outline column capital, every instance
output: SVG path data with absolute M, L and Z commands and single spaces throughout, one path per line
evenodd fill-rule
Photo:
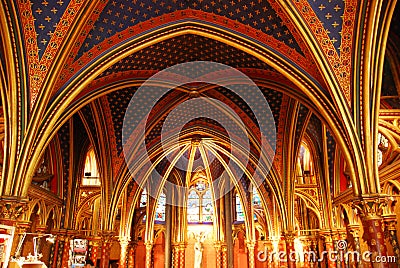
M 246 240 L 245 242 L 248 249 L 250 250 L 254 250 L 256 243 L 256 241 L 252 240 Z
M 283 233 L 283 236 L 287 244 L 288 243 L 293 243 L 296 236 L 296 232 L 292 231 L 287 231 Z
M 31 226 L 31 222 L 29 221 L 17 221 L 16 224 L 16 233 L 22 234 L 26 232 L 27 232 L 27 231 Z
M 187 246 L 187 242 L 177 242 L 175 243 L 174 243 L 171 245 L 175 250 L 184 251 Z
M 332 235 L 332 231 L 328 229 L 324 230 L 320 230 L 319 233 L 319 235 L 326 241 L 324 242 L 331 243 L 332 243 L 333 239 Z
M 349 231 L 353 237 L 358 238 L 360 237 L 360 225 L 348 225 L 348 227 L 346 227 L 350 230 Z
M 146 248 L 146 250 L 151 250 L 154 244 L 153 241 L 148 241 L 144 242 L 144 244 Z
M 118 240 L 121 245 L 125 245 L 127 246 L 130 242 L 130 237 L 128 236 L 120 236 L 119 235 Z
M 0 197 L 0 220 L 8 222 L 14 222 L 19 219 L 22 214 L 28 209 L 28 199 L 21 199 L 14 197 Z
M 397 220 L 396 215 L 390 214 L 392 215 L 385 215 L 383 216 L 383 220 L 388 231 L 395 230 L 396 230 L 396 228 Z
M 353 200 L 352 206 L 357 209 L 357 212 L 366 220 L 370 220 L 381 219 L 381 217 L 383 213 L 383 207 L 387 205 L 388 198 L 387 196 L 379 195 L 369 195 Z

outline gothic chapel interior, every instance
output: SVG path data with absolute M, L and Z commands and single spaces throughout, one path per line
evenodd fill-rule
M 400 116 L 400 9 L 395 0 L 36 0 L 0 0 L 0 146 L 0 257 L 1 267 L 82 267 L 90 260 L 94 267 L 216 268 L 229 267 L 252 268 L 283 267 L 400 267 L 400 252 L 397 235 L 400 227 Z

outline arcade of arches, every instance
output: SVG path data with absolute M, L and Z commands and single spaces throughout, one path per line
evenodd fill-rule
M 400 206 L 397 202 L 400 197 L 400 15 L 396 0 L 137 0 L 14 0 L 0 0 L 0 93 L 0 141 L 2 154 L 0 158 L 0 256 L 3 267 L 33 262 L 52 267 L 78 267 L 90 259 L 98 267 L 196 267 L 399 267 L 400 253 L 397 236 Z M 349 252 L 356 258 L 341 258 Z M 244 76 L 253 82 L 243 83 Z M 322 252 L 329 252 L 319 261 Z M 382 262 L 372 262 L 381 256 Z

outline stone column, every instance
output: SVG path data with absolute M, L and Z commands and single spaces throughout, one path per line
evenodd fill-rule
M 89 253 L 89 257 L 92 262 L 96 265 L 97 264 L 97 260 L 99 255 L 99 250 L 101 242 L 101 238 L 99 237 L 95 237 L 90 240 L 89 241 L 89 247 L 91 247 L 91 249 Z
M 165 233 L 165 268 L 169 268 L 172 266 L 171 257 L 171 250 L 172 230 L 172 205 L 171 207 L 172 200 L 170 200 L 172 196 L 170 193 L 167 198 L 168 200 L 165 210 L 165 224 L 166 228 Z
M 172 245 L 173 251 L 173 267 L 176 268 L 184 268 L 185 266 L 185 255 L 186 243 L 182 242 L 178 243 L 176 243 Z
M 17 236 L 16 240 L 14 237 L 15 244 L 14 242 L 13 249 L 11 253 L 13 255 L 17 257 L 20 257 L 22 252 L 23 246 L 24 241 L 21 239 L 24 239 L 24 233 L 26 233 L 28 229 L 29 231 L 30 225 L 32 223 L 23 221 L 24 222 L 18 221 L 16 225 L 15 237 L 16 236 Z
M 69 235 L 67 235 L 63 236 L 64 239 L 63 244 L 61 256 L 61 265 L 56 267 L 68 268 L 69 267 L 68 263 L 69 259 L 70 241 L 73 237 Z
M 36 226 L 36 232 L 38 233 L 36 241 L 36 248 L 37 254 L 41 253 L 42 249 L 42 242 L 43 244 L 42 236 L 46 233 L 47 229 L 47 226 Z
M 214 247 L 216 252 L 216 268 L 222 268 L 222 243 L 221 241 L 217 241 L 214 243 Z
M 302 241 L 303 245 L 303 252 L 305 252 L 310 253 L 311 251 L 311 246 L 310 248 L 311 242 L 311 240 L 307 238 L 306 238 Z M 310 261 L 311 263 L 311 260 L 309 256 L 309 254 L 303 254 L 304 259 L 304 263 L 303 267 L 306 268 L 311 268 Z
M 101 256 L 100 261 L 100 268 L 108 268 L 109 266 L 110 251 L 111 247 L 112 241 L 113 236 L 111 232 L 106 232 L 102 234 Z
M 56 237 L 56 243 L 54 253 L 53 262 L 51 267 L 53 268 L 57 268 L 62 266 L 63 253 L 64 253 L 65 240 L 67 239 L 66 232 L 65 230 L 59 230 Z
M 400 267 L 400 250 L 397 235 L 397 231 L 396 226 L 397 222 L 396 215 L 384 215 L 383 218 L 385 224 L 385 228 L 388 235 L 389 240 L 396 258 L 397 263 Z
M 360 258 L 350 259 L 347 260 L 348 263 L 355 263 L 356 267 L 361 268 L 362 266 L 361 252 L 360 241 L 360 226 L 358 225 L 348 225 L 347 228 L 350 234 L 352 235 L 354 243 L 354 251 L 357 252 L 358 256 L 360 256 Z M 351 256 L 349 256 L 349 258 L 354 258 Z
M 286 250 L 287 264 L 288 268 L 296 268 L 296 254 L 294 245 L 295 233 L 290 231 L 284 233 L 284 237 L 286 246 Z
M 130 238 L 128 237 L 120 237 L 119 240 L 121 250 L 120 253 L 119 268 L 126 268 L 127 266 L 127 259 L 128 247 L 130 240 Z
M 255 268 L 255 257 L 254 259 L 255 254 L 254 249 L 255 251 L 255 241 L 246 241 L 246 244 L 248 252 L 248 268 Z
M 144 243 L 146 250 L 145 263 L 145 267 L 147 268 L 151 268 L 153 263 L 153 243 L 151 242 L 146 242 Z
M 227 246 L 228 245 L 225 244 L 221 245 L 221 251 L 222 263 L 222 267 L 224 268 L 228 268 L 228 261 Z
M 134 268 L 135 266 L 135 258 L 136 254 L 137 242 L 135 241 L 131 242 L 130 241 L 128 252 L 128 268 Z
M 325 245 L 325 251 L 327 252 L 323 257 L 324 257 L 324 261 L 327 265 L 327 267 L 331 268 L 335 268 L 336 266 L 335 258 L 338 256 L 333 255 L 334 249 L 333 241 L 332 237 L 331 232 L 330 230 L 325 230 L 320 232 L 321 237 L 325 238 L 324 239 Z M 321 259 L 322 256 L 320 256 Z
M 378 196 L 372 196 L 354 201 L 353 205 L 357 208 L 361 216 L 364 232 L 363 237 L 367 243 L 371 253 L 371 263 L 374 268 L 388 268 L 389 264 L 385 262 L 374 262 L 377 257 L 385 256 L 387 255 L 387 251 L 384 239 L 384 231 L 382 217 L 382 213 L 383 207 L 386 203 L 386 200 Z
M 232 209 L 232 192 L 228 192 L 224 197 L 224 201 L 225 223 L 225 239 L 227 247 L 227 264 L 229 268 L 233 267 L 234 263 L 234 259 L 233 250 L 234 249 L 233 245 L 232 222 L 233 224 Z M 228 186 L 230 182 L 228 180 Z

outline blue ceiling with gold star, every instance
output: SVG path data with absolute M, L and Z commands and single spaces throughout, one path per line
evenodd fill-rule
M 181 0 L 163 1 L 165 0 L 115 0 L 108 2 L 87 37 L 77 55 L 76 59 L 96 45 L 108 38 L 124 30 L 129 27 L 150 19 L 156 17 L 179 10 L 190 9 L 200 10 L 229 18 L 262 31 L 267 34 L 272 36 L 302 54 L 302 51 L 290 31 L 282 20 L 277 14 L 268 1 L 256 1 L 245 2 L 240 0 L 234 1 L 230 1 L 214 0 L 210 1 L 198 0 L 193 1 Z
M 344 10 L 345 6 L 345 0 L 309 0 L 310 4 L 318 18 L 323 24 L 327 34 L 330 38 L 330 40 L 338 52 L 340 54 L 341 36 L 342 26 Z
M 62 15 L 65 11 L 70 1 L 71 0 L 48 0 L 37 0 L 32 2 L 32 12 L 35 19 L 34 23 L 37 35 L 37 40 L 39 52 L 39 58 L 43 55 L 48 43 L 56 28 Z
M 115 73 L 131 70 L 160 70 L 181 63 L 196 61 L 208 61 L 219 62 L 235 68 L 254 68 L 273 71 L 276 71 L 265 63 L 253 56 L 243 51 L 215 40 L 196 35 L 182 35 L 156 44 L 146 48 L 123 59 L 102 73 L 99 77 L 106 76 Z

